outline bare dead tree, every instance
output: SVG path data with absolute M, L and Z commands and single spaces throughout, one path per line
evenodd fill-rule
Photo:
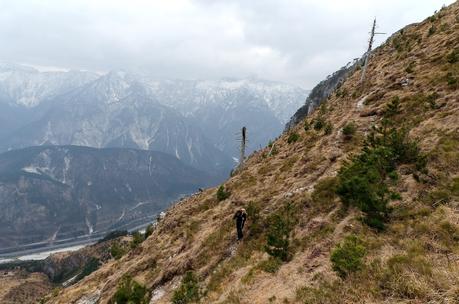
M 368 65 L 370 58 L 374 40 L 375 35 L 379 35 L 384 34 L 386 33 L 382 33 L 376 32 L 376 17 L 373 22 L 372 29 L 371 28 L 369 43 L 367 51 L 365 54 L 364 64 L 361 76 L 360 82 L 363 87 L 363 85 L 365 80 L 365 76 Z
M 239 167 L 242 167 L 243 164 L 245 159 L 245 154 L 247 135 L 246 137 L 247 130 L 245 126 L 243 128 L 242 126 L 241 137 L 240 150 Z

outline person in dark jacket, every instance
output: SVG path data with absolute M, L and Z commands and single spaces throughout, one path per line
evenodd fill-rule
M 241 240 L 243 237 L 243 229 L 247 216 L 246 212 L 244 208 L 242 208 L 238 210 L 233 217 L 234 220 L 236 220 L 237 236 L 238 240 Z

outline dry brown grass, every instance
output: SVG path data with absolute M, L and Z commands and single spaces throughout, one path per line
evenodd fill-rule
M 52 290 L 52 286 L 45 274 L 35 273 L 29 274 L 18 271 L 10 271 L 6 273 L 2 272 L 0 276 L 0 303 L 4 304 L 33 303 L 37 302 L 48 293 Z

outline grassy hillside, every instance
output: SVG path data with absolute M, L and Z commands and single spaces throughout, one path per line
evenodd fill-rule
M 230 197 L 219 201 L 214 188 L 182 201 L 170 209 L 151 235 L 145 241 L 118 260 L 110 261 L 75 285 L 54 293 L 46 298 L 47 303 L 105 303 L 121 302 L 131 297 L 137 303 L 190 303 L 197 300 L 203 303 L 459 303 L 459 90 L 459 4 L 457 2 L 419 24 L 411 25 L 395 34 L 373 53 L 364 87 L 359 84 L 361 70 L 355 71 L 332 96 L 313 113 L 266 148 L 253 154 L 243 167 L 223 184 Z M 248 214 L 244 240 L 238 244 L 232 216 L 238 207 L 246 207 Z

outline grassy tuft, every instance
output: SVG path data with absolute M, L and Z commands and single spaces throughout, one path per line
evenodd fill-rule
M 129 276 L 125 276 L 121 281 L 120 285 L 119 285 L 117 290 L 114 295 L 110 301 L 110 304 L 120 304 L 124 303 L 129 304 L 147 304 L 149 301 L 149 293 L 145 287 L 134 280 Z
M 337 272 L 339 276 L 343 278 L 347 277 L 350 273 L 355 272 L 361 270 L 364 265 L 363 257 L 365 257 L 366 251 L 362 241 L 355 235 L 347 236 L 344 241 L 340 244 L 332 251 L 330 259 L 332 263 L 333 270 Z
M 197 302 L 201 298 L 201 294 L 197 279 L 195 275 L 192 271 L 187 271 L 184 276 L 182 280 L 181 284 L 178 289 L 176 289 L 173 295 L 172 300 L 172 304 L 184 304 Z
M 222 201 L 230 197 L 230 195 L 231 195 L 229 191 L 226 191 L 224 185 L 221 185 L 218 189 L 216 194 L 217 198 L 218 201 Z
M 290 144 L 298 141 L 300 137 L 299 134 L 295 133 L 291 133 L 288 138 L 287 141 Z

